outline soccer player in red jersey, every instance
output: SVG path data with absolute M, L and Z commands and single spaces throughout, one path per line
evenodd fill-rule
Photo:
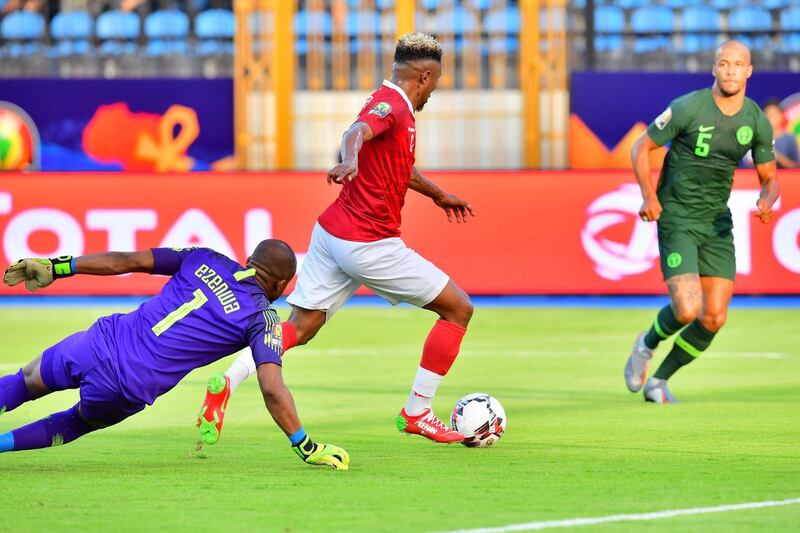
M 431 410 L 432 401 L 441 380 L 454 362 L 473 312 L 469 297 L 439 268 L 406 246 L 400 237 L 401 211 L 408 188 L 425 195 L 446 212 L 449 221 L 464 222 L 475 213 L 468 202 L 443 191 L 414 168 L 416 137 L 414 113 L 423 109 L 441 76 L 441 46 L 430 34 L 415 33 L 402 36 L 396 47 L 391 81 L 387 80 L 370 96 L 353 124 L 344 134 L 341 146 L 342 162 L 327 172 L 328 183 L 343 184 L 337 200 L 320 215 L 312 233 L 311 242 L 294 291 L 286 300 L 293 307 L 289 318 L 274 334 L 282 335 L 283 351 L 308 342 L 362 284 L 393 304 L 407 302 L 432 311 L 439 316 L 424 344 L 421 360 L 408 400 L 395 420 L 399 430 L 444 443 L 463 441 L 463 435 L 447 427 Z M 211 377 L 198 426 L 205 443 L 215 443 L 221 430 L 225 407 L 232 391 L 255 370 L 249 353 L 244 352 L 225 374 Z M 214 422 L 215 431 L 203 431 L 209 422 Z

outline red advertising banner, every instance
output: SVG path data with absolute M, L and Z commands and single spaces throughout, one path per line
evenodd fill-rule
M 641 199 L 630 172 L 438 172 L 428 175 L 445 189 L 471 201 L 478 215 L 466 224 L 449 224 L 443 212 L 424 197 L 410 191 L 403 214 L 403 237 L 405 242 L 441 267 L 472 294 L 640 294 L 665 292 L 659 267 L 655 224 L 639 221 L 637 214 Z M 275 237 L 288 241 L 302 259 L 317 215 L 337 196 L 337 186 L 328 186 L 322 173 L 227 174 L 204 173 L 165 175 L 104 173 L 90 174 L 6 174 L 0 182 L 0 235 L 2 239 L 2 261 L 6 264 L 20 257 L 74 255 L 110 250 L 124 251 L 159 246 L 209 246 L 244 263 L 248 253 L 262 238 Z M 780 171 L 783 194 L 773 222 L 765 226 L 753 217 L 759 188 L 754 171 L 737 172 L 730 204 L 734 219 L 739 293 L 800 293 L 800 171 Z M 150 294 L 158 290 L 165 278 L 133 274 L 122 277 L 75 276 L 52 285 L 44 294 Z M 25 289 L 1 286 L 0 294 L 23 294 Z

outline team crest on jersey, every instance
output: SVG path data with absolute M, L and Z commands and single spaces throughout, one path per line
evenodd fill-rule
M 660 130 L 664 129 L 671 119 L 672 115 L 671 107 L 667 107 L 665 111 L 655 119 L 655 126 Z
M 282 345 L 282 326 L 279 322 L 278 324 L 273 324 L 271 328 L 268 328 L 264 339 L 264 343 L 271 346 L 276 349 L 279 349 Z
M 368 113 L 369 114 L 373 114 L 379 116 L 380 118 L 384 118 L 391 112 L 392 108 L 390 104 L 385 102 L 379 102 L 372 107 Z
M 753 136 L 753 129 L 749 126 L 741 126 L 736 133 L 737 140 L 741 145 L 745 145 L 749 144 L 752 140 Z

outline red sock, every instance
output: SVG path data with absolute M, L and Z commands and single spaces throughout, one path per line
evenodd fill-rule
M 466 332 L 466 328 L 454 323 L 439 318 L 430 332 L 425 342 L 422 355 L 420 366 L 434 373 L 442 376 L 446 375 L 458 355 L 462 339 Z
M 283 347 L 282 350 L 284 353 L 288 350 L 292 348 L 298 344 L 297 335 L 296 330 L 293 324 L 289 322 L 282 322 L 282 343 Z

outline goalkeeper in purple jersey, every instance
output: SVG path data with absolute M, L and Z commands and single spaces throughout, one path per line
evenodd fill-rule
M 118 423 L 142 410 L 171 389 L 191 371 L 249 346 L 252 351 L 266 408 L 290 440 L 294 451 L 307 463 L 347 470 L 350 458 L 343 448 L 313 442 L 303 430 L 291 394 L 282 380 L 282 340 L 280 319 L 270 303 L 280 296 L 296 272 L 296 258 L 288 244 L 278 240 L 264 240 L 256 247 L 245 268 L 223 255 L 207 248 L 157 248 L 129 253 L 111 252 L 75 257 L 21 259 L 5 271 L 4 282 L 12 286 L 24 282 L 29 291 L 44 288 L 56 279 L 77 274 L 110 275 L 138 272 L 172 276 L 159 293 L 130 313 L 108 315 L 97 320 L 88 330 L 76 333 L 46 350 L 18 372 L 0 378 L 0 414 L 55 391 L 78 388 L 81 400 L 72 408 L 0 435 L 0 452 L 36 449 L 68 443 L 90 432 Z

